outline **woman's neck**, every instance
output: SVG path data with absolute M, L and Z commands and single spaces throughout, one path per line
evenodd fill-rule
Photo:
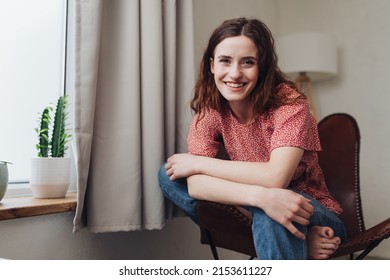
M 229 107 L 232 114 L 237 120 L 240 123 L 246 125 L 252 123 L 254 118 L 252 110 L 249 106 L 240 104 L 238 107 L 237 104 L 229 104 Z

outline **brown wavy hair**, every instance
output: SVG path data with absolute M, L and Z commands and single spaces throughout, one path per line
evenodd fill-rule
M 224 21 L 220 26 L 215 29 L 210 38 L 202 60 L 200 66 L 199 76 L 196 83 L 194 91 L 194 96 L 191 102 L 190 107 L 195 113 L 199 113 L 200 119 L 204 114 L 206 109 L 215 109 L 219 111 L 228 103 L 219 92 L 215 84 L 214 78 L 211 72 L 210 59 L 215 57 L 215 49 L 220 42 L 227 38 L 243 35 L 252 40 L 257 47 L 259 59 L 258 64 L 259 75 L 257 83 L 253 91 L 250 96 L 252 108 L 252 117 L 263 113 L 272 107 L 282 105 L 291 102 L 285 95 L 278 94 L 277 86 L 283 83 L 289 84 L 292 88 L 296 89 L 293 83 L 289 81 L 279 68 L 277 64 L 277 57 L 274 46 L 274 39 L 270 31 L 266 25 L 257 19 L 237 18 Z

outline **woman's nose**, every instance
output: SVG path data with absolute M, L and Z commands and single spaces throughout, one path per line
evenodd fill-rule
M 240 66 L 241 65 L 233 64 L 230 68 L 229 72 L 229 76 L 233 79 L 237 79 L 242 77 L 242 72 Z

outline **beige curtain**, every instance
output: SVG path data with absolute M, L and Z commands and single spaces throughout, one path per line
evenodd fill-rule
M 192 0 L 113 0 L 107 1 L 89 0 L 75 0 L 75 138 L 77 154 L 78 203 L 74 223 L 74 233 L 86 226 L 91 232 L 104 232 L 161 229 L 165 224 L 167 205 L 158 186 L 157 170 L 169 154 L 186 151 L 186 139 L 191 113 L 188 106 L 194 84 L 194 64 L 192 6 Z

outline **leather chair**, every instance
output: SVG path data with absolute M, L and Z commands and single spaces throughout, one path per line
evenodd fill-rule
M 338 113 L 327 116 L 319 122 L 318 126 L 322 150 L 318 155 L 321 168 L 322 168 L 329 191 L 337 200 L 344 210 L 340 217 L 344 223 L 347 231 L 347 241 L 341 244 L 337 251 L 330 257 L 332 258 L 349 255 L 352 260 L 357 252 L 357 259 L 363 259 L 382 241 L 390 236 L 390 218 L 368 229 L 365 228 L 360 190 L 359 169 L 360 135 L 358 124 L 352 116 L 342 113 Z M 203 201 L 199 201 L 196 206 L 200 222 L 201 243 L 210 245 L 214 258 L 219 259 L 217 247 L 236 251 L 248 255 L 252 258 L 256 257 L 251 228 L 252 221 L 250 213 L 243 208 L 235 206 Z

